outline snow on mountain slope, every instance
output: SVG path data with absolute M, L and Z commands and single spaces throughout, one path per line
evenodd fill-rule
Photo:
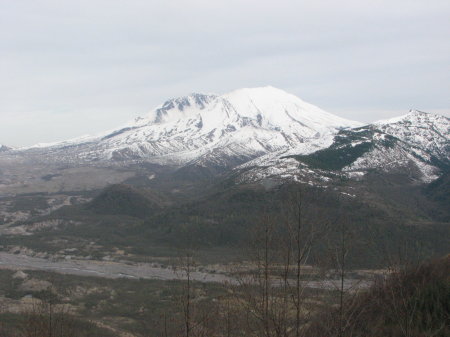
M 420 148 L 427 152 L 431 155 L 440 160 L 445 161 L 450 165 L 450 119 L 444 116 L 427 113 L 415 110 L 411 110 L 408 114 L 394 119 L 375 122 L 374 126 L 387 134 L 397 137 L 403 141 Z
M 364 141 L 357 146 L 365 146 L 366 150 L 360 152 L 356 158 L 350 163 L 341 169 L 345 172 L 366 172 L 370 170 L 376 170 L 388 173 L 398 173 L 409 176 L 411 178 L 429 182 L 438 178 L 441 172 L 441 168 L 433 161 L 433 156 L 426 149 L 426 144 L 423 146 L 417 146 L 385 133 L 375 128 L 377 126 L 372 126 L 366 129 L 372 134 Z M 357 147 L 352 143 L 353 149 Z
M 295 150 L 270 154 L 248 162 L 240 166 L 236 170 L 241 172 L 240 180 L 248 182 L 277 177 L 299 180 L 312 179 L 318 181 L 326 179 L 331 174 L 339 173 L 348 177 L 361 177 L 370 170 L 407 175 L 411 178 L 428 182 L 438 178 L 440 174 L 450 168 L 450 126 L 449 119 L 445 117 L 416 111 L 412 111 L 408 114 L 391 120 L 381 121 L 362 127 L 344 130 L 335 135 L 332 143 L 329 147 L 307 154 L 301 153 L 293 154 Z
M 214 95 L 196 94 L 169 100 L 142 118 L 138 118 L 124 127 L 103 136 L 55 144 L 49 147 L 40 147 L 39 152 L 44 152 L 47 158 L 52 156 L 67 161 L 144 160 L 155 163 L 184 165 L 190 163 L 232 166 L 267 153 L 295 148 L 306 153 L 328 146 L 339 129 L 357 126 L 361 123 L 346 120 L 328 113 L 284 91 L 270 87 L 237 90 L 221 96 Z

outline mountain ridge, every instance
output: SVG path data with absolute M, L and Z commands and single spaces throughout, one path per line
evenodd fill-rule
M 262 158 L 258 158 L 242 165 L 236 170 L 242 170 L 243 174 L 241 181 L 259 181 L 279 177 L 286 179 L 308 181 L 313 178 L 317 180 L 327 180 L 329 175 L 338 175 L 348 178 L 360 178 L 373 169 L 387 173 L 399 173 L 407 175 L 416 181 L 430 182 L 436 179 L 443 173 L 447 172 L 450 166 L 450 120 L 446 117 L 412 110 L 409 114 L 393 119 L 378 122 L 360 127 L 340 131 L 335 135 L 331 144 L 327 147 L 309 154 L 296 153 L 295 150 L 280 153 L 268 154 Z
M 76 158 L 83 162 L 116 160 L 114 161 L 142 160 L 164 164 L 181 165 L 195 161 L 228 164 L 219 158 L 239 158 L 241 162 L 270 152 L 297 147 L 303 147 L 305 152 L 310 152 L 327 145 L 334 133 L 343 128 L 359 126 L 359 122 L 350 121 L 330 114 L 282 90 L 271 87 L 241 89 L 219 96 L 215 95 L 195 94 L 169 100 L 152 111 L 145 117 L 139 118 L 123 127 L 109 133 L 96 137 L 85 137 L 47 146 L 37 146 L 21 151 L 34 150 L 46 151 L 51 156 L 52 151 L 61 160 L 67 157 Z
M 414 110 L 402 116 L 365 125 L 333 115 L 282 90 L 268 86 L 259 88 L 243 88 L 222 95 L 197 93 L 167 100 L 144 116 L 136 119 L 117 129 L 95 136 L 85 136 L 53 144 L 39 144 L 30 148 L 6 151 L 2 155 L 45 164 L 76 166 L 126 166 L 146 163 L 185 169 L 177 171 L 177 175 L 195 176 L 217 174 L 232 169 L 239 174 L 236 182 L 252 182 L 275 178 L 279 180 L 290 179 L 325 182 L 333 177 L 359 179 L 372 170 L 389 173 L 405 174 L 415 181 L 431 182 L 450 169 L 450 120 L 446 117 Z

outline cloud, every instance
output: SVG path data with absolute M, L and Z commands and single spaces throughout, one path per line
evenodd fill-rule
M 386 1 L 315 1 L 191 0 L 187 1 L 101 0 L 80 1 L 23 0 L 0 2 L 0 69 L 2 76 L 0 83 L 0 144 L 27 145 L 37 142 L 59 140 L 111 128 L 147 111 L 167 98 L 198 91 L 223 93 L 237 88 L 270 84 L 289 91 L 314 104 L 345 117 L 368 121 L 411 108 L 448 113 L 450 46 L 447 40 L 450 33 L 450 2 L 437 0 L 423 1 L 408 0 Z

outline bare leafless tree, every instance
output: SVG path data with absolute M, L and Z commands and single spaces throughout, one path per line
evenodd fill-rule
M 44 300 L 42 301 L 35 301 L 31 304 L 30 308 L 23 313 L 23 322 L 21 335 L 24 337 L 75 337 L 75 326 L 73 316 L 70 315 L 68 307 L 64 305 L 57 305 L 51 300 Z
M 246 275 L 239 280 L 240 288 L 235 293 L 243 296 L 242 305 L 250 313 L 248 324 L 252 326 L 249 330 L 257 336 L 274 337 L 302 336 L 302 328 L 308 320 L 306 284 L 304 280 L 306 270 L 305 265 L 309 262 L 312 250 L 317 241 L 326 233 L 329 222 L 315 207 L 305 202 L 307 195 L 300 184 L 289 191 L 277 209 L 266 208 L 262 215 L 251 236 L 251 251 L 249 257 L 255 268 L 250 276 Z

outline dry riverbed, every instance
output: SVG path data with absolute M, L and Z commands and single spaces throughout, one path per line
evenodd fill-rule
M 182 280 L 186 278 L 185 273 L 181 270 L 168 266 L 163 266 L 157 263 L 139 263 L 107 261 L 66 259 L 50 259 L 35 257 L 19 254 L 13 254 L 4 252 L 0 252 L 0 268 L 4 269 L 23 270 L 39 270 L 83 276 L 92 276 L 110 278 L 147 279 L 162 280 Z M 191 280 L 202 282 L 210 282 L 221 283 L 228 282 L 234 284 L 240 283 L 237 278 L 221 273 L 215 273 L 197 269 L 190 273 Z M 338 289 L 340 280 L 311 280 L 309 281 L 304 281 L 304 286 L 311 288 L 322 289 Z M 345 279 L 345 288 L 364 288 L 371 284 L 369 280 Z
M 118 262 L 90 260 L 77 260 L 73 259 L 67 260 L 63 259 L 59 260 L 40 258 L 23 255 L 0 252 L 0 268 L 8 269 L 27 270 L 25 269 L 51 271 L 66 274 L 71 274 L 83 276 L 94 276 L 110 278 L 150 279 L 169 280 L 180 280 L 185 278 L 182 272 L 170 267 L 163 267 L 155 263 L 140 263 Z M 222 282 L 231 280 L 228 276 L 221 274 L 217 274 L 198 271 L 191 272 L 191 279 L 202 282 Z

